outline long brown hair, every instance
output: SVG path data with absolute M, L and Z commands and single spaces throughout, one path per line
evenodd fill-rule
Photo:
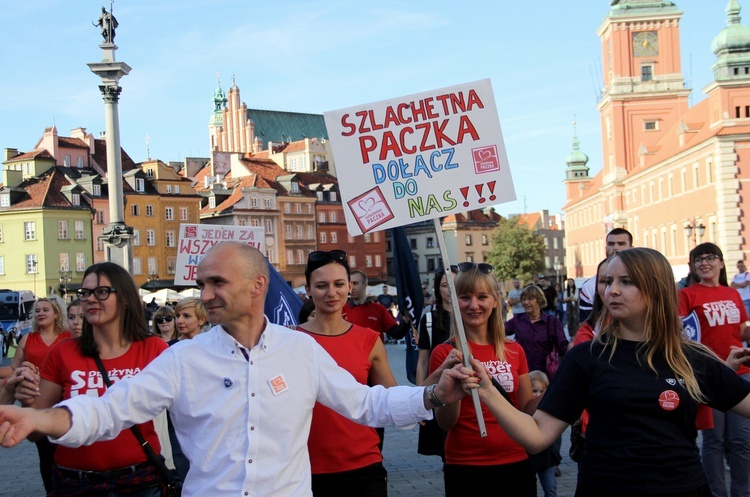
M 118 265 L 110 262 L 103 262 L 91 266 L 84 272 L 83 280 L 90 274 L 95 274 L 100 278 L 105 275 L 110 281 L 112 287 L 117 290 L 108 297 L 117 299 L 120 317 L 120 328 L 123 338 L 129 342 L 141 341 L 151 336 L 147 327 L 143 303 L 138 294 L 137 288 L 131 276 L 125 269 Z M 92 325 L 84 320 L 81 335 L 78 339 L 83 355 L 91 357 L 98 355 L 99 349 L 94 338 Z
M 682 322 L 678 314 L 678 297 L 671 266 L 665 257 L 658 251 L 647 248 L 631 248 L 614 254 L 609 260 L 619 258 L 625 267 L 630 278 L 648 304 L 645 315 L 643 333 L 645 340 L 639 350 L 649 367 L 656 373 L 653 361 L 655 355 L 662 354 L 678 380 L 684 380 L 686 388 L 692 398 L 699 402 L 706 402 L 685 352 L 690 348 L 704 354 L 715 357 L 707 348 L 697 342 L 691 341 L 684 335 Z M 610 359 L 614 353 L 619 337 L 619 322 L 611 316 L 605 305 L 600 323 L 607 323 L 595 340 L 605 345 L 605 350 L 610 347 Z

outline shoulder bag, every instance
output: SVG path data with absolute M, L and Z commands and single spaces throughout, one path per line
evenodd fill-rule
M 561 358 L 557 350 L 557 341 L 555 336 L 550 331 L 549 322 L 550 316 L 546 316 L 546 321 L 547 333 L 550 346 L 550 350 L 546 358 L 546 369 L 548 377 L 551 379 L 557 371 L 559 367 Z
M 155 452 L 149 443 L 143 436 L 135 424 L 130 429 L 150 462 L 157 470 L 162 480 L 166 497 L 181 497 L 183 481 L 171 472 L 166 466 L 162 457 Z M 101 374 L 104 382 L 108 389 L 111 387 L 112 383 L 100 358 L 97 353 L 94 359 Z

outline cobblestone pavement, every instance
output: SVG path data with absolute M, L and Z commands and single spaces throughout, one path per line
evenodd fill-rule
M 419 497 L 424 496 L 435 497 L 443 494 L 442 463 L 438 457 L 418 455 L 416 451 L 418 431 L 416 427 L 409 430 L 386 429 L 384 449 L 384 465 L 388 471 L 389 485 L 389 496 Z M 28 497 L 43 496 L 44 492 L 38 470 L 38 460 L 34 444 L 25 442 L 12 449 L 0 449 L 0 497 Z M 557 479 L 559 497 L 573 497 L 576 478 L 576 465 L 565 455 L 561 466 L 562 476 Z M 399 384 L 407 384 L 404 367 L 405 361 L 404 346 L 399 344 L 388 344 L 387 349 L 392 369 Z M 567 431 L 563 436 L 563 454 L 567 454 L 569 437 Z M 9 359 L 3 359 L 3 365 L 9 364 Z M 544 495 L 539 486 L 538 496 Z

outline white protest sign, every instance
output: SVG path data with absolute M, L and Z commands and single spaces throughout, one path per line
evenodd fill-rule
M 324 115 L 338 175 L 339 185 L 349 233 L 353 235 L 395 227 L 515 200 L 515 194 L 490 80 L 479 81 L 384 101 L 328 112 Z
M 208 250 L 215 245 L 224 241 L 235 241 L 253 246 L 265 254 L 264 239 L 264 228 L 260 227 L 240 226 L 229 226 L 205 224 L 181 224 L 180 229 L 176 265 L 175 284 L 188 286 L 195 283 L 197 265 Z

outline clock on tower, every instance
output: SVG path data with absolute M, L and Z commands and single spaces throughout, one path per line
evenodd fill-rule
M 636 57 L 650 56 L 654 56 L 658 55 L 658 37 L 656 31 L 641 31 L 633 34 L 633 52 Z

